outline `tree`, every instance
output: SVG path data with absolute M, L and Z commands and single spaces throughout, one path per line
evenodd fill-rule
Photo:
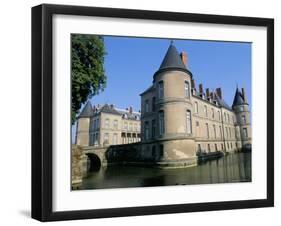
M 71 34 L 72 60 L 71 76 L 72 80 L 72 124 L 76 121 L 77 115 L 80 109 L 82 104 L 86 102 L 90 97 L 97 94 L 101 91 L 103 91 L 106 86 L 106 77 L 104 67 L 104 57 L 106 53 L 105 51 L 104 42 L 103 38 L 101 36 L 91 35 Z

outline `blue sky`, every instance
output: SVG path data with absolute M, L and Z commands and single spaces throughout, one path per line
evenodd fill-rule
M 105 104 L 103 103 L 113 104 L 120 108 L 125 108 L 131 106 L 136 110 L 140 110 L 140 98 L 139 94 L 149 87 L 152 83 L 153 75 L 158 69 L 170 44 L 170 39 L 140 38 L 104 36 L 106 54 L 105 59 L 105 70 L 107 78 L 107 86 L 105 90 L 98 95 L 91 98 L 91 104 Z M 204 88 L 214 89 L 218 87 L 222 87 L 223 98 L 231 107 L 235 92 L 236 86 L 245 88 L 249 104 L 251 105 L 251 43 L 228 42 L 216 41 L 184 40 L 173 40 L 178 52 L 185 51 L 188 56 L 188 61 L 189 69 L 192 73 L 197 86 L 202 82 Z
M 122 37 L 113 37 L 105 36 L 105 46 L 107 53 L 105 57 L 105 69 L 107 77 L 107 86 L 105 91 L 94 97 L 90 100 L 94 104 L 112 103 L 119 107 L 124 108 L 132 105 L 135 110 L 140 110 L 140 98 L 139 94 L 151 85 L 153 75 L 158 69 L 168 48 L 170 43 L 169 39 L 134 38 Z M 227 103 L 231 106 L 234 96 L 236 86 L 245 87 L 249 102 L 251 103 L 251 43 L 223 42 L 186 40 L 174 40 L 174 44 L 179 52 L 184 51 L 188 53 L 189 69 L 192 73 L 197 85 L 203 83 L 204 88 L 214 89 L 218 87 L 222 87 L 223 96 Z

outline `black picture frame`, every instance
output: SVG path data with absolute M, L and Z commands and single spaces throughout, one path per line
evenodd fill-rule
M 174 213 L 203 211 L 236 209 L 265 207 L 270 207 L 274 206 L 274 19 L 230 16 L 168 12 L 107 8 L 42 4 L 32 8 L 32 218 L 42 221 L 71 220 L 76 219 L 118 217 L 127 216 Z M 267 27 L 267 151 L 267 198 L 263 199 L 240 201 L 211 202 L 207 203 L 183 204 L 173 204 L 167 205 L 104 209 L 82 210 L 77 210 L 58 212 L 52 211 L 52 201 L 53 199 L 52 190 L 52 118 L 53 103 L 52 102 L 53 95 L 52 90 L 52 19 L 55 14 L 105 17 L 170 21 L 205 23 L 229 25 L 241 25 Z

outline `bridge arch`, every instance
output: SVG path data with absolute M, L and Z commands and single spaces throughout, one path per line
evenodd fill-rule
M 87 163 L 87 169 L 89 172 L 93 172 L 98 171 L 101 167 L 101 160 L 99 156 L 97 154 L 93 153 L 88 153 L 86 154 L 88 158 L 87 161 L 88 165 Z

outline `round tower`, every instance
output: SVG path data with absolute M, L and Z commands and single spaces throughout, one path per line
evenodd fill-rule
M 172 161 L 182 161 L 186 165 L 194 165 L 196 161 L 196 155 L 194 138 L 193 133 L 194 130 L 192 122 L 193 109 L 191 99 L 191 85 L 192 73 L 185 67 L 187 57 L 185 53 L 182 58 L 172 43 L 171 43 L 159 69 L 154 75 L 153 85 L 156 89 L 156 93 L 157 131 L 157 137 L 161 144 L 163 149 L 163 160 Z
M 91 118 L 93 114 L 93 110 L 90 102 L 88 101 L 87 103 L 81 112 L 78 117 L 76 131 L 76 144 L 82 146 L 89 146 L 90 138 L 90 118 Z
M 252 136 L 251 129 L 251 125 L 250 112 L 249 105 L 247 101 L 246 94 L 244 88 L 241 89 L 241 92 L 237 87 L 236 91 L 232 107 L 236 115 L 237 126 L 239 127 L 240 132 L 240 136 L 242 147 L 242 149 L 251 149 L 251 134 Z

